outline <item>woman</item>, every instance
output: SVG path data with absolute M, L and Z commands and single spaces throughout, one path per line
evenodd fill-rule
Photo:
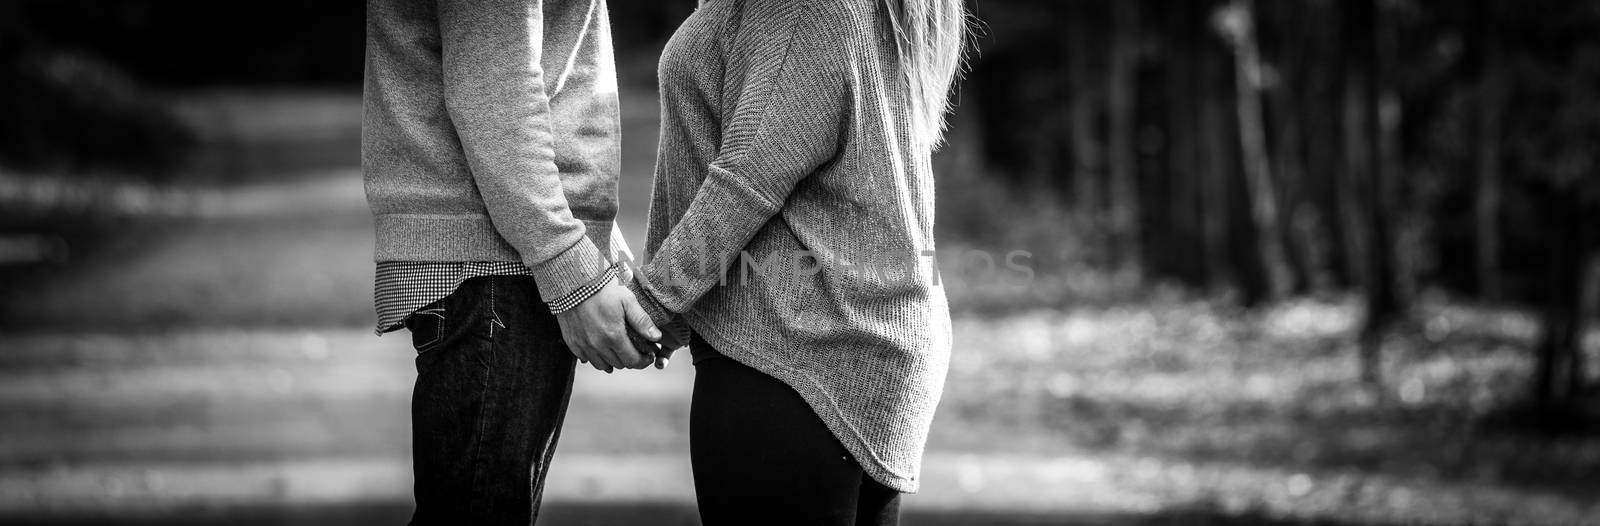
M 660 65 L 663 121 L 647 245 L 648 262 L 631 285 L 657 325 L 672 333 L 694 332 L 690 348 L 697 370 L 691 410 L 691 454 L 701 515 L 705 524 L 895 524 L 900 493 L 917 490 L 920 459 L 948 365 L 949 317 L 933 264 L 933 179 L 929 158 L 942 133 L 947 95 L 961 59 L 965 22 L 960 0 L 708 0 L 681 26 L 666 47 Z

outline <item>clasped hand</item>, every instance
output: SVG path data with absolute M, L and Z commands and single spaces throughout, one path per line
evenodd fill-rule
M 607 373 L 617 369 L 643 369 L 654 363 L 658 369 L 664 367 L 671 355 L 681 345 L 668 337 L 663 343 L 663 334 L 655 325 L 631 291 L 612 281 L 591 297 L 570 310 L 556 315 L 563 338 L 571 351 L 579 360 Z

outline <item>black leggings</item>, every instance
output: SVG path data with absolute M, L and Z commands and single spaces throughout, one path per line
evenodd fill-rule
M 778 380 L 726 357 L 712 355 L 697 362 L 691 410 L 691 456 L 699 510 L 704 526 L 764 524 L 890 526 L 898 524 L 900 494 L 864 475 L 860 466 L 796 391 Z M 706 345 L 696 338 L 693 345 Z

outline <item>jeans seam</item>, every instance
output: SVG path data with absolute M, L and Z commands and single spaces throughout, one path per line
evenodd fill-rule
M 552 460 L 559 438 L 564 426 L 564 421 L 570 405 L 571 390 L 573 386 L 575 371 L 569 369 L 567 375 L 561 401 L 552 430 L 543 448 L 542 458 L 536 457 L 534 461 L 535 465 L 529 467 L 530 515 L 529 524 L 536 524 L 544 487 L 541 481 L 541 475 L 546 474 Z
M 497 325 L 503 326 L 499 319 L 497 309 L 496 284 L 496 279 L 492 277 L 488 279 L 489 299 L 489 320 L 488 334 L 490 339 L 493 340 L 495 327 Z
M 495 344 L 493 338 L 493 321 L 490 325 L 490 339 L 485 343 L 487 356 L 487 360 L 481 364 L 484 368 L 484 378 L 479 396 L 481 402 L 477 419 L 477 429 L 474 447 L 474 453 L 470 494 L 474 496 L 473 500 L 477 500 L 481 495 L 480 489 L 483 470 L 481 461 L 483 449 L 487 438 L 486 428 L 488 419 L 492 413 L 494 373 Z M 494 279 L 489 279 L 487 284 L 489 293 L 489 308 L 491 320 L 494 319 L 495 286 Z M 486 514 L 487 510 L 480 508 L 472 511 Z M 491 501 L 487 499 L 480 505 L 487 506 Z

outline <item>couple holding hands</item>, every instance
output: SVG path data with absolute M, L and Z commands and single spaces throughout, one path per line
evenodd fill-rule
M 380 332 L 408 329 L 418 354 L 412 409 L 416 509 L 412 524 L 531 524 L 537 515 L 545 474 L 557 443 L 578 361 L 605 371 L 664 366 L 672 351 L 687 346 L 696 370 L 691 406 L 691 461 L 700 513 L 704 524 L 896 524 L 901 494 L 917 490 L 919 465 L 948 364 L 951 324 L 932 258 L 934 185 L 930 158 L 941 137 L 949 92 L 960 67 L 966 21 L 960 0 L 705 0 L 672 36 L 660 60 L 661 127 L 644 263 L 635 267 L 615 227 L 620 141 L 616 74 L 605 0 L 368 0 L 362 169 L 376 226 L 376 298 Z M 744 262 L 786 259 L 802 253 L 816 264 L 802 273 L 780 263 L 752 276 Z M 847 271 L 887 259 L 918 262 L 869 272 Z

